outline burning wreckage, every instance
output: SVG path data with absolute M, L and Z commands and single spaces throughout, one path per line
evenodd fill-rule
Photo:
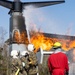
M 10 35 L 10 47 L 9 45 L 10 49 L 10 53 L 13 49 L 14 50 L 18 49 L 16 50 L 21 51 L 26 50 L 26 46 L 29 42 L 28 38 L 27 33 L 25 22 L 25 18 L 23 17 L 22 12 L 25 7 L 25 10 L 27 6 L 34 6 L 34 8 L 36 8 L 48 6 L 58 4 L 66 2 L 64 0 L 60 0 L 56 1 L 56 0 L 55 1 L 51 1 L 37 2 L 22 2 L 19 0 L 10 1 L 8 0 L 0 0 L 0 5 L 9 9 L 10 9 L 10 12 L 9 13 L 11 17 L 10 18 L 10 30 L 9 28 L 10 32 L 9 31 Z M 33 43 L 35 45 L 32 41 L 31 43 Z

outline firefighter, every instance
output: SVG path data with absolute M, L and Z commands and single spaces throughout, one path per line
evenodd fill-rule
M 69 75 L 68 72 L 69 70 L 68 59 L 65 53 L 62 52 L 62 47 L 61 49 L 62 46 L 60 42 L 55 42 L 53 46 L 53 48 L 55 51 L 53 54 L 48 57 L 48 64 L 50 75 Z
M 16 51 L 18 50 L 12 50 L 11 53 L 12 58 L 11 59 L 11 75 L 22 75 L 22 73 L 20 72 L 22 69 L 22 64 L 19 58 L 19 52 Z
M 28 70 L 29 75 L 37 75 L 38 73 L 37 63 L 38 65 L 37 60 L 37 58 L 35 53 L 34 52 L 35 48 L 33 44 L 28 44 L 28 48 L 27 46 L 29 54 L 28 58 L 29 64 L 29 72 Z
M 75 47 L 71 49 L 67 52 L 67 54 L 69 61 L 69 75 L 75 75 Z
M 28 58 L 29 54 L 28 56 L 28 51 L 25 51 L 21 52 L 21 58 L 20 58 L 22 62 L 23 67 L 22 72 L 24 75 L 27 75 L 28 73 L 29 66 L 28 62 Z

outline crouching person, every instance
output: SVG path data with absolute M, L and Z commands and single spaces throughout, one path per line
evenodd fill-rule
M 27 75 L 37 75 L 38 71 L 38 67 L 37 69 L 38 66 L 36 54 L 34 52 L 35 48 L 33 44 L 29 44 L 28 47 L 29 56 L 28 57 L 29 68 L 28 72 L 29 74 Z

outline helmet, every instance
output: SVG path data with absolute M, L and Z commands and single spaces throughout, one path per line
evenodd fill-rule
M 29 51 L 33 51 L 35 49 L 33 44 L 28 44 L 28 49 Z
M 12 50 L 11 52 L 11 56 L 15 56 L 19 54 L 18 53 L 17 50 Z
M 53 46 L 53 48 L 57 48 L 61 47 L 61 43 L 59 42 L 55 42 Z
M 28 54 L 28 51 L 23 51 L 21 54 L 21 56 L 26 56 L 24 55 Z

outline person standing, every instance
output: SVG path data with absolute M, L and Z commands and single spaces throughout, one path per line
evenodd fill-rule
M 23 75 L 28 75 L 29 64 L 28 61 L 28 55 L 29 57 L 28 51 L 25 51 L 21 52 L 21 57 L 20 58 L 22 62 L 23 67 L 22 71 Z
M 27 46 L 29 55 L 28 57 L 29 65 L 29 69 L 28 73 L 30 73 L 27 75 L 37 75 L 38 73 L 38 65 L 37 67 L 38 64 L 36 54 L 34 52 L 35 48 L 33 44 L 28 44 L 28 48 Z
M 20 59 L 19 58 L 19 52 L 16 51 L 18 50 L 12 50 L 11 53 L 11 58 L 12 56 L 11 61 L 11 75 L 22 75 L 22 73 L 20 72 L 22 69 L 22 64 Z
M 55 42 L 53 46 L 53 48 L 55 51 L 53 54 L 48 57 L 48 66 L 50 74 L 51 75 L 69 75 L 69 72 L 68 74 L 69 70 L 68 59 L 66 54 L 62 52 L 62 47 L 61 49 L 62 46 L 60 42 Z

